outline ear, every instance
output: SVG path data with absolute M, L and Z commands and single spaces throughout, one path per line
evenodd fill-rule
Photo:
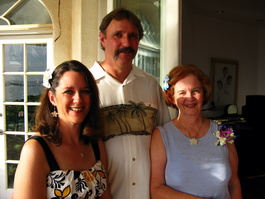
M 101 44 L 105 49 L 105 36 L 101 31 L 99 37 L 99 39 Z
M 48 93 L 48 97 L 52 105 L 55 106 L 57 105 L 55 96 L 52 91 L 49 91 Z

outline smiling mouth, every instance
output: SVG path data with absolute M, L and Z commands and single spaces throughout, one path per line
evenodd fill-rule
M 79 111 L 83 110 L 83 108 L 69 108 L 74 111 Z
M 196 104 L 191 104 L 193 105 L 184 105 L 187 107 L 195 107 Z

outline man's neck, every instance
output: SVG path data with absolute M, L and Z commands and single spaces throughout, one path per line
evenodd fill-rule
M 132 69 L 132 64 L 128 65 L 129 64 L 125 65 L 110 64 L 104 61 L 101 64 L 101 66 L 104 70 L 106 72 L 120 82 L 123 83 L 124 81 L 130 73 Z

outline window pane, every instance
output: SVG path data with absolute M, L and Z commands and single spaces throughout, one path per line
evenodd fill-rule
M 25 0 L 20 4 L 9 14 L 5 17 L 8 18 L 10 20 L 11 24 L 50 24 L 52 23 L 49 14 L 44 6 L 37 0 Z
M 2 15 L 18 0 L 1 0 L 0 11 L 0 15 Z
M 25 141 L 24 139 L 24 135 L 8 135 L 6 136 L 7 148 L 7 159 L 10 160 L 19 160 L 22 147 Z
M 27 82 L 28 80 L 27 84 L 28 88 L 28 102 L 39 102 L 39 98 L 41 93 L 43 89 L 42 80 L 43 82 L 43 76 L 41 75 L 28 75 L 27 78 L 28 76 Z
M 23 44 L 15 44 L 13 45 L 4 45 L 4 72 L 22 72 L 23 70 L 23 64 L 24 60 L 23 55 Z
M 160 78 L 160 53 L 159 51 L 151 50 L 139 47 L 138 54 L 135 60 L 134 61 L 136 66 L 137 66 L 143 70 L 156 77 L 159 82 Z
M 47 44 L 27 44 L 27 55 L 28 67 L 28 71 L 32 71 L 37 72 L 45 71 L 47 66 Z
M 28 106 L 28 130 L 29 132 L 33 132 L 32 127 L 34 126 L 35 122 L 35 111 L 37 107 L 38 106 Z
M 24 89 L 23 80 L 23 76 L 21 75 L 6 75 L 4 76 L 5 86 L 5 101 L 10 102 L 20 102 L 24 101 L 23 91 Z
M 8 188 L 13 188 L 14 186 L 14 178 L 17 166 L 17 164 L 7 164 L 7 172 L 8 180 L 7 178 L 8 182 Z
M 9 105 L 4 107 L 6 107 L 6 127 L 7 131 L 24 131 L 24 107 L 22 106 Z

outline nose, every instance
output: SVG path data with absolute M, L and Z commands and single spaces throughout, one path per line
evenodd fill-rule
M 73 97 L 74 104 L 75 103 L 79 103 L 82 99 L 81 94 L 78 92 L 76 92 Z
M 193 98 L 193 96 L 192 92 L 187 92 L 186 94 L 186 98 L 190 98 L 189 99 Z
M 126 47 L 130 46 L 130 40 L 129 35 L 128 37 L 127 35 L 123 37 L 122 40 L 122 44 L 125 48 Z

